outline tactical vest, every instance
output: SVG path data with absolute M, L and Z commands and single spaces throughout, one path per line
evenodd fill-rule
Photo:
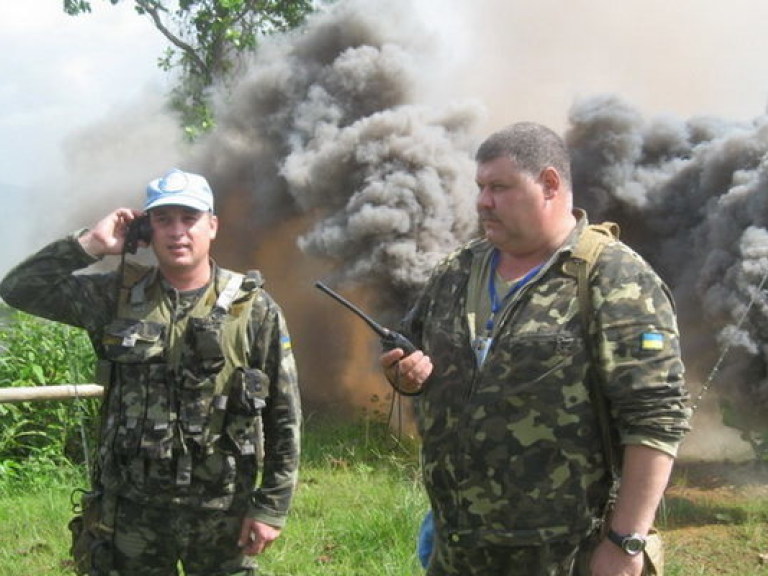
M 102 447 L 124 461 L 135 459 L 165 460 L 174 457 L 189 461 L 192 454 L 209 455 L 216 451 L 244 456 L 255 455 L 259 436 L 257 417 L 264 405 L 270 385 L 266 373 L 248 366 L 250 346 L 248 330 L 253 304 L 262 282 L 259 272 L 242 275 L 218 269 L 215 278 L 186 314 L 181 314 L 160 281 L 154 269 L 133 264 L 126 271 L 114 321 L 105 328 L 102 342 L 101 383 L 107 387 L 106 403 Z M 189 483 L 190 463 L 178 466 L 176 484 Z

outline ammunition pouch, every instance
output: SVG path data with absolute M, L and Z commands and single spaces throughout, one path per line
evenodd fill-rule
M 72 508 L 75 515 L 68 524 L 71 535 L 71 541 L 70 554 L 72 558 L 74 572 L 80 576 L 108 576 L 112 569 L 112 547 L 114 529 L 113 524 L 114 510 L 107 510 L 105 499 L 101 491 L 86 491 L 78 488 L 71 494 Z

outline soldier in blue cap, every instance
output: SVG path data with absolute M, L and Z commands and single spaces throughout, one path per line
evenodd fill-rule
M 278 537 L 285 522 L 297 481 L 301 419 L 299 389 L 290 338 L 281 309 L 265 290 L 259 272 L 241 274 L 218 267 L 209 254 L 218 229 L 212 190 L 203 176 L 175 169 L 148 184 L 143 211 L 120 207 L 89 228 L 52 243 L 11 270 L 0 284 L 0 295 L 9 305 L 33 314 L 86 329 L 98 357 L 95 377 L 104 386 L 103 415 L 92 490 L 84 500 L 85 513 L 71 523 L 77 573 L 104 576 L 166 576 L 177 573 L 179 563 L 187 576 L 255 574 L 253 555 L 261 553 Z M 137 240 L 153 250 L 158 264 L 149 266 L 127 261 L 116 270 L 100 274 L 81 271 L 106 256 L 124 254 L 126 241 L 141 218 L 148 218 L 148 233 Z

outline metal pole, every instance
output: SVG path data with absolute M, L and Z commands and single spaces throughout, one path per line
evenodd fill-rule
M 13 403 L 29 401 L 64 400 L 72 398 L 99 397 L 103 396 L 103 387 L 96 384 L 67 384 L 65 385 L 33 386 L 34 387 L 0 387 L 0 403 Z

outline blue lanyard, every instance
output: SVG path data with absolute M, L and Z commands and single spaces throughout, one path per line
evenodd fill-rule
M 487 333 L 491 334 L 493 330 L 495 317 L 506 301 L 517 292 L 535 276 L 543 266 L 541 264 L 533 268 L 522 278 L 511 286 L 506 295 L 501 300 L 497 292 L 495 280 L 496 272 L 499 262 L 500 254 L 498 250 L 494 249 L 491 257 L 490 268 L 490 275 L 488 284 L 488 288 L 491 306 L 491 314 L 486 324 Z

